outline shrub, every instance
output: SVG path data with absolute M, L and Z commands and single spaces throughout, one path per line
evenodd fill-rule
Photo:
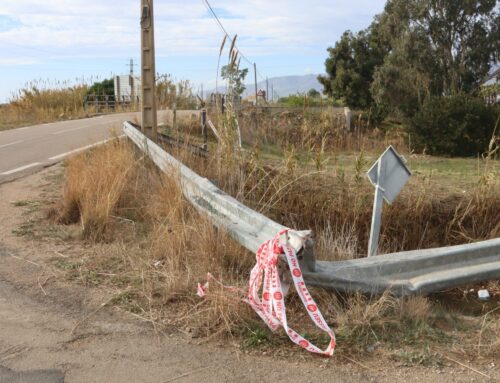
M 409 122 L 409 129 L 413 144 L 417 150 L 425 149 L 430 154 L 437 154 L 455 156 L 472 156 L 484 153 L 492 137 L 500 109 L 498 106 L 488 106 L 482 100 L 468 95 L 461 94 L 449 97 L 431 97 L 426 101 L 421 109 Z

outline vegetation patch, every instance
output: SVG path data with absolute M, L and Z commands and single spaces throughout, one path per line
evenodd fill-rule
M 63 197 L 53 217 L 58 222 L 79 228 L 82 238 L 89 246 L 87 252 L 75 259 L 60 260 L 54 265 L 75 282 L 86 286 L 110 289 L 113 293 L 111 303 L 153 322 L 157 329 L 177 329 L 193 337 L 236 337 L 245 351 L 275 352 L 300 352 L 288 344 L 284 333 L 272 334 L 238 295 L 212 285 L 206 300 L 195 297 L 196 284 L 205 280 L 208 270 L 227 284 L 245 288 L 254 257 L 198 213 L 183 197 L 175 177 L 162 174 L 146 158 L 139 156 L 127 142 L 117 141 L 71 158 L 66 167 Z M 315 170 L 314 158 L 305 156 L 301 160 L 286 150 L 269 162 L 256 154 L 240 157 L 220 152 L 212 158 L 202 161 L 180 151 L 174 153 L 198 172 L 215 180 L 222 188 L 251 206 L 293 227 L 305 228 L 309 225 L 317 230 L 316 241 L 321 259 L 343 259 L 363 256 L 365 249 L 364 237 L 371 206 L 372 190 L 363 182 L 369 155 L 358 153 L 358 161 L 341 169 L 329 164 L 322 173 Z M 471 359 L 479 356 L 475 341 L 477 329 L 483 328 L 480 356 L 498 355 L 498 313 L 464 313 L 458 308 L 443 308 L 440 302 L 449 299 L 449 295 L 433 298 L 418 297 L 397 299 L 387 294 L 377 297 L 339 294 L 312 289 L 326 319 L 338 334 L 340 355 L 385 356 L 406 364 L 439 365 L 442 359 L 435 356 L 462 347 Z M 425 182 L 419 181 L 417 191 L 402 196 L 401 204 L 389 210 L 382 245 L 384 249 L 400 249 L 417 244 L 421 247 L 448 241 L 466 242 L 471 238 L 489 238 L 496 228 L 481 218 L 497 212 L 498 204 L 486 200 L 498 198 L 490 189 L 492 185 L 477 184 L 478 192 L 446 199 L 426 189 Z M 309 322 L 297 296 L 292 291 L 287 301 L 291 326 L 321 344 L 326 342 Z M 449 227 L 449 237 L 443 238 L 443 228 Z M 456 326 L 461 326 L 463 334 L 457 337 Z M 451 312 L 456 312 L 456 320 L 449 319 Z

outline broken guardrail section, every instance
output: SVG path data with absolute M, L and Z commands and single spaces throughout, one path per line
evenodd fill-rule
M 394 295 L 401 296 L 434 292 L 464 284 L 500 278 L 500 238 L 471 244 L 388 254 L 368 258 L 334 262 L 315 261 L 312 242 L 308 240 L 304 246 L 303 259 L 303 274 L 306 282 L 310 285 L 332 290 L 349 291 L 358 291 L 370 294 L 380 294 L 389 288 Z M 261 244 L 272 238 L 285 227 L 261 214 L 250 209 L 218 188 L 211 182 L 197 174 L 144 135 L 130 123 L 125 121 L 123 131 L 164 172 L 178 174 L 184 196 L 199 210 L 208 215 L 215 225 L 225 229 L 234 239 L 251 252 L 256 253 Z

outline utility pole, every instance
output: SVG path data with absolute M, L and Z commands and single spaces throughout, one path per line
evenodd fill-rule
M 257 72 L 256 63 L 254 63 L 254 72 L 255 92 L 255 114 L 254 118 L 255 118 L 254 122 L 255 126 L 255 131 L 259 130 L 258 129 L 258 98 L 257 79 Z
M 130 79 L 129 83 L 131 87 L 131 105 L 133 110 L 135 111 L 136 102 L 135 89 L 134 69 L 134 63 L 132 57 L 130 60 Z
M 270 101 L 269 100 L 269 82 L 267 76 L 266 78 L 266 102 Z
M 157 137 L 157 114 L 156 105 L 155 82 L 156 71 L 155 66 L 155 53 L 154 30 L 154 21 L 153 0 L 141 0 L 141 66 L 142 88 L 142 122 L 141 129 L 144 134 L 151 134 L 152 139 L 156 141 Z
M 254 63 L 254 73 L 255 91 L 255 106 L 259 105 L 258 104 L 258 97 L 257 80 L 257 72 L 256 63 Z
M 274 101 L 274 86 L 272 82 L 271 87 L 271 99 L 273 103 Z
M 129 63 L 130 71 L 130 76 L 133 76 L 134 74 L 134 65 L 133 58 L 131 58 Z

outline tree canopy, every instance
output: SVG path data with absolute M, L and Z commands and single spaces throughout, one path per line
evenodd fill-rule
M 110 78 L 112 79 L 106 79 L 101 82 L 96 82 L 88 89 L 87 94 L 108 95 L 114 95 L 114 79 Z
M 372 80 L 374 71 L 376 67 L 382 64 L 385 57 L 388 52 L 388 45 L 381 41 L 377 29 L 377 24 L 375 23 L 367 29 L 354 34 L 350 31 L 346 31 L 338 42 L 332 47 L 328 48 L 329 56 L 325 62 L 327 76 L 319 76 L 318 80 L 324 87 L 324 93 L 337 99 L 341 99 L 348 105 L 353 108 L 368 108 L 373 102 L 370 87 Z
M 245 79 L 248 73 L 248 68 L 240 69 L 235 65 L 229 65 L 222 66 L 221 71 L 221 77 L 226 80 L 227 80 L 228 84 L 228 88 L 231 94 L 237 96 L 241 96 L 246 88 L 244 84 Z
M 319 78 L 326 94 L 342 99 L 352 108 L 367 108 L 375 102 L 410 116 L 417 111 L 428 97 L 453 95 L 474 92 L 493 64 L 500 59 L 500 12 L 497 0 L 465 0 L 449 1 L 427 0 L 388 0 L 382 14 L 377 16 L 370 27 L 357 33 L 346 31 L 334 47 L 328 48 L 329 56 L 325 63 L 326 75 Z

